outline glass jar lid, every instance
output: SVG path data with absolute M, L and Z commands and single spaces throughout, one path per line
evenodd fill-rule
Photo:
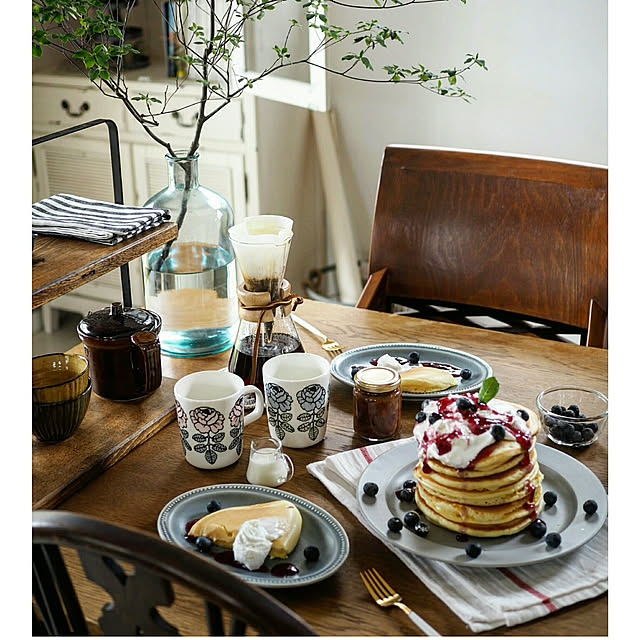
M 78 326 L 78 332 L 83 336 L 108 339 L 128 338 L 137 332 L 146 331 L 157 334 L 161 326 L 161 319 L 159 315 L 149 310 L 138 308 L 123 307 L 121 302 L 114 302 L 109 306 L 93 312 L 89 312 L 87 316 L 81 320 Z
M 394 390 L 400 386 L 400 377 L 398 372 L 390 368 L 375 366 L 370 366 L 357 371 L 354 377 L 354 382 L 358 388 L 371 393 L 383 393 Z

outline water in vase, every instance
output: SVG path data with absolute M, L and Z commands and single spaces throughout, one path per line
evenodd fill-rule
M 165 258 L 161 259 L 163 246 L 147 254 L 144 261 L 146 306 L 160 315 L 162 319 L 160 338 L 162 352 L 168 355 L 180 357 L 191 357 L 213 354 L 227 349 L 233 344 L 238 326 L 237 317 L 237 285 L 235 260 L 233 254 L 219 246 L 191 242 L 173 244 Z

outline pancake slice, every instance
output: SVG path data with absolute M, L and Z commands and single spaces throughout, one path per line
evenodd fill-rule
M 269 557 L 280 558 L 287 557 L 295 547 L 299 539 L 302 526 L 302 518 L 297 506 L 286 500 L 277 500 L 264 503 L 225 508 L 209 514 L 194 523 L 188 533 L 189 536 L 205 536 L 211 539 L 215 544 L 227 548 L 231 548 L 240 527 L 245 521 L 263 518 L 277 518 L 285 532 L 273 541 Z
M 399 372 L 401 380 L 401 386 L 402 390 L 410 393 L 425 393 L 443 390 L 450 388 L 458 384 L 456 380 L 451 373 L 445 370 L 430 367 L 418 366 Z

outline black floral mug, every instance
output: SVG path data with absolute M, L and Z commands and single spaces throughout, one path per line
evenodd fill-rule
M 259 389 L 253 385 L 246 385 L 240 377 L 226 371 L 210 370 L 189 374 L 177 381 L 174 387 L 174 393 L 179 430 L 186 460 L 194 466 L 203 469 L 219 469 L 229 466 L 238 460 L 243 450 L 243 434 L 244 426 L 258 419 L 264 412 L 263 396 Z M 244 415 L 244 397 L 250 394 L 255 394 L 255 408 L 248 414 Z
M 329 362 L 323 357 L 308 353 L 288 353 L 268 359 L 263 366 L 264 398 L 270 432 L 271 436 L 280 440 L 285 447 L 302 448 L 314 445 L 322 441 L 326 433 L 329 404 L 330 370 Z

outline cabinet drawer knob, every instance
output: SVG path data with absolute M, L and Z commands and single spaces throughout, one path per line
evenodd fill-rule
M 181 127 L 189 128 L 195 126 L 197 122 L 198 116 L 197 112 L 194 113 L 191 119 L 191 122 L 181 120 L 181 113 L 176 111 L 172 113 L 172 116 Z
M 88 111 L 90 107 L 86 101 L 82 103 L 79 108 L 80 110 L 76 112 L 71 111 L 69 103 L 66 99 L 61 101 L 61 106 L 68 116 L 73 117 L 80 117 L 83 113 Z

